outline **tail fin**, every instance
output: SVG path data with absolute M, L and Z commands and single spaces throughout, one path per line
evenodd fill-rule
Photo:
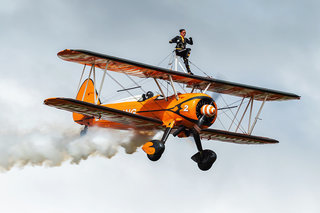
M 76 97 L 76 99 L 82 101 L 96 104 L 100 105 L 101 103 L 99 98 L 98 100 L 98 95 L 97 91 L 95 91 L 94 83 L 92 79 L 88 79 L 84 81 L 81 86 Z M 81 124 L 86 125 L 90 125 L 92 118 L 89 117 L 81 114 L 75 113 L 73 113 L 73 120 L 78 123 Z

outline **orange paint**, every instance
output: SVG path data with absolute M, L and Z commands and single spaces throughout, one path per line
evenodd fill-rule
M 155 152 L 155 148 L 151 146 L 153 146 L 153 143 L 152 142 L 148 142 L 144 144 L 142 148 L 145 153 L 151 155 L 153 155 Z
M 85 80 L 80 88 L 76 98 L 77 100 L 91 103 L 111 108 L 135 114 L 160 120 L 162 123 L 163 127 L 175 128 L 181 125 L 191 128 L 198 122 L 199 116 L 202 116 L 202 112 L 203 106 L 210 108 L 210 116 L 213 116 L 211 123 L 204 123 L 203 128 L 207 128 L 213 124 L 217 116 L 217 107 L 214 101 L 211 106 L 210 104 L 212 101 L 211 97 L 202 93 L 190 93 L 182 94 L 178 93 L 178 101 L 174 95 L 167 97 L 167 101 L 159 95 L 153 97 L 140 102 L 138 101 L 131 101 L 108 104 L 101 104 L 99 99 L 97 101 L 98 93 L 93 91 L 95 90 L 93 82 L 91 79 Z M 135 129 L 135 126 L 131 126 L 106 120 L 99 118 L 95 118 L 74 112 L 73 117 L 74 121 L 82 125 L 93 126 L 97 126 L 106 128 L 123 129 Z M 183 137 L 183 134 L 179 134 L 179 137 Z M 206 100 L 206 103 L 202 103 L 203 100 Z

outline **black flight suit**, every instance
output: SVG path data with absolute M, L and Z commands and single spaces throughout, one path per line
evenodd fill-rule
M 186 44 L 188 44 L 193 45 L 193 41 L 191 37 L 188 39 L 189 38 L 184 38 L 180 35 L 179 35 L 170 40 L 169 43 L 176 43 L 176 49 L 175 51 L 177 56 L 179 56 L 183 58 L 185 65 L 189 74 L 193 74 L 190 69 L 189 65 L 188 58 L 190 54 L 191 50 L 190 48 L 186 48 Z

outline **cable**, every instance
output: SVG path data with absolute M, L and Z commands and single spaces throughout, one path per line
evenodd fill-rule
M 210 78 L 213 76 L 210 76 L 196 65 L 192 62 L 189 60 L 190 64 L 192 64 L 194 66 L 204 74 L 208 77 L 210 77 Z
M 174 52 L 173 50 L 170 54 L 165 57 L 162 61 L 157 64 L 158 67 L 161 63 L 163 63 L 171 54 L 172 56 L 173 51 Z
M 124 89 L 126 88 L 114 78 L 108 73 L 107 73 L 109 77 L 113 80 Z M 136 86 L 141 86 L 137 84 L 127 73 L 123 72 L 121 73 L 124 73 L 134 84 L 135 82 Z M 130 94 L 128 95 L 130 95 L 137 100 L 137 103 L 138 101 L 141 105 L 146 106 L 144 105 L 136 99 L 136 97 L 127 90 L 124 90 Z M 158 102 L 154 101 L 159 107 L 160 109 L 164 109 Z M 152 112 L 151 112 L 153 115 L 155 117 L 161 120 L 161 119 Z M 145 93 L 147 92 L 141 87 L 139 88 Z M 170 114 L 170 113 L 167 114 L 170 116 L 173 120 L 173 118 Z M 150 110 L 149 108 L 148 110 Z M 166 111 L 165 113 L 167 113 Z

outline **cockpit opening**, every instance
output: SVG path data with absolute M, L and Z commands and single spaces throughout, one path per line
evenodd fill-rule
M 148 91 L 146 94 L 142 94 L 141 98 L 137 101 L 140 102 L 141 102 L 153 97 L 154 95 L 154 93 L 152 91 Z

